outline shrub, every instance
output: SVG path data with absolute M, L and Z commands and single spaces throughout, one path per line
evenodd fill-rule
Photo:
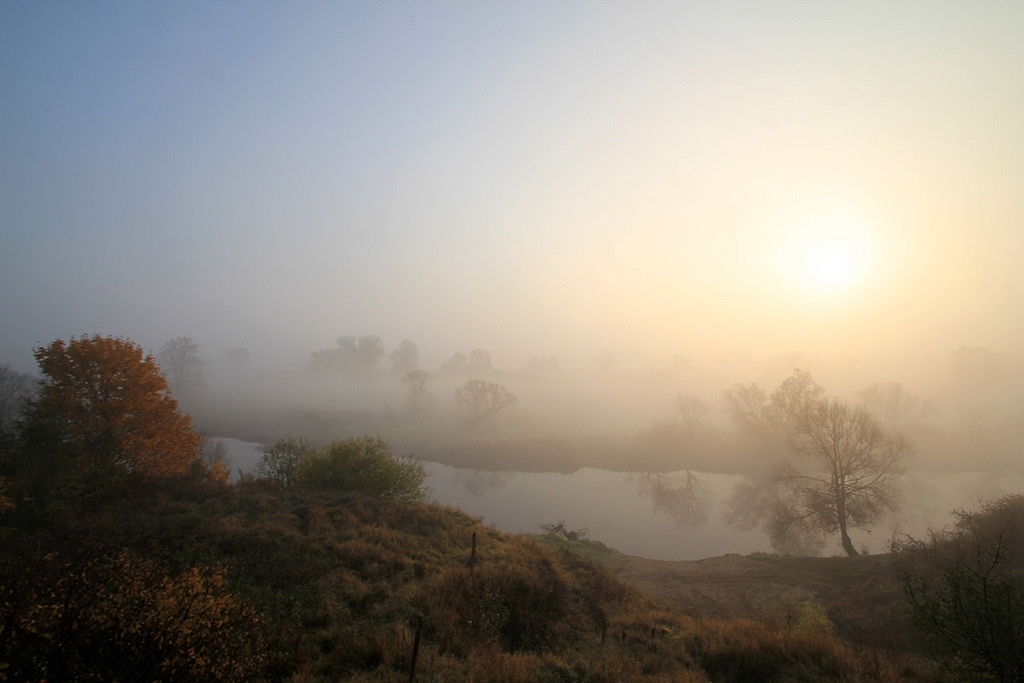
M 263 453 L 257 467 L 257 474 L 260 478 L 270 481 L 283 488 L 289 488 L 296 484 L 297 472 L 302 462 L 308 457 L 315 452 L 310 442 L 304 439 L 294 439 L 289 438 L 280 440 L 272 446 L 263 448 Z
M 296 478 L 299 485 L 311 489 L 332 489 L 357 491 L 375 496 L 388 497 L 405 501 L 416 501 L 424 499 L 428 492 L 425 486 L 426 471 L 412 456 L 395 456 L 387 442 L 379 437 L 364 436 L 359 438 L 334 441 L 325 449 L 311 453 L 301 461 L 296 471 Z
M 933 533 L 927 541 L 907 539 L 895 547 L 903 573 L 905 590 L 915 623 L 929 638 L 942 658 L 962 676 L 977 680 L 1024 681 L 1024 495 L 1010 495 L 983 505 L 978 511 L 955 511 L 956 521 L 952 529 Z

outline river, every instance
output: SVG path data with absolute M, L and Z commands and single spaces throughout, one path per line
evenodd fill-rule
M 673 472 L 657 475 L 584 468 L 570 474 L 484 471 L 463 469 L 424 461 L 433 502 L 456 507 L 498 529 L 516 533 L 540 533 L 542 525 L 562 523 L 567 530 L 585 530 L 590 537 L 625 553 L 666 560 L 692 560 L 732 553 L 772 552 L 766 535 L 756 530 L 740 530 L 723 521 L 727 502 L 741 476 L 698 472 Z M 1007 493 L 1024 491 L 1024 477 L 1018 474 L 1001 475 L 980 473 L 939 474 L 914 471 L 905 475 L 901 509 L 875 526 L 870 533 L 857 530 L 853 535 L 855 546 L 873 553 L 884 552 L 894 534 L 909 533 L 919 537 L 950 522 L 952 509 L 959 507 L 974 507 L 978 501 Z M 241 472 L 253 472 L 260 457 L 259 445 L 234 439 L 220 439 L 227 445 L 234 481 Z M 824 548 L 825 555 L 842 553 L 837 541 Z

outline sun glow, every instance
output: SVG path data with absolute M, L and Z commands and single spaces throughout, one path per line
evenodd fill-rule
M 809 222 L 788 237 L 779 252 L 779 264 L 785 275 L 807 292 L 818 295 L 828 295 L 852 289 L 864 276 L 871 249 L 865 230 L 860 224 L 841 216 L 831 216 L 826 218 Z
M 844 241 L 828 241 L 814 246 L 808 249 L 805 255 L 804 264 L 808 277 L 820 287 L 832 289 L 837 289 L 849 285 L 855 276 L 857 263 L 856 255 L 850 245 Z

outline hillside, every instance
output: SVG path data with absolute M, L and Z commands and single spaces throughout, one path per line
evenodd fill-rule
M 562 539 L 560 544 L 602 565 L 655 600 L 693 617 L 728 619 L 751 618 L 779 625 L 790 624 L 808 603 L 820 605 L 834 625 L 836 636 L 856 645 L 893 651 L 913 651 L 923 647 L 918 634 L 911 625 L 901 582 L 888 555 L 863 555 L 856 557 L 792 557 L 762 554 L 744 556 L 732 554 L 695 561 L 663 561 L 628 555 L 592 541 L 570 541 Z
M 718 620 L 711 616 L 730 616 L 725 599 L 705 614 L 684 598 L 716 584 L 696 577 L 673 596 L 656 587 L 660 581 L 644 577 L 643 561 L 604 550 L 606 569 L 554 541 L 501 533 L 454 509 L 343 493 L 285 493 L 253 481 L 232 487 L 203 484 L 139 487 L 67 515 L 44 519 L 3 518 L 1 679 L 21 680 L 29 674 L 88 680 L 271 680 L 275 681 L 408 680 L 416 650 L 416 681 L 850 681 L 941 680 L 928 665 L 896 655 L 871 656 L 828 635 L 827 621 L 802 612 L 784 629 L 751 620 Z M 613 576 L 611 569 L 635 581 L 639 589 Z M 778 564 L 777 582 L 784 581 L 785 564 Z M 759 590 L 755 572 L 747 592 Z M 471 561 L 474 533 L 478 542 L 475 561 Z M 650 591 L 663 601 L 648 599 L 640 589 Z

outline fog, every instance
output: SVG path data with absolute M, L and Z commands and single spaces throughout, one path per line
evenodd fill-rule
M 173 338 L 196 342 L 203 380 L 175 392 L 201 432 L 259 442 L 300 435 L 319 442 L 371 432 L 429 461 L 478 470 L 751 473 L 779 454 L 739 432 L 722 396 L 736 384 L 756 382 L 769 392 L 799 368 L 831 395 L 857 405 L 869 387 L 897 383 L 915 401 L 899 427 L 915 446 L 907 467 L 929 472 L 1018 472 L 1024 425 L 1024 279 L 1024 132 L 1024 7 L 1019 3 L 874 2 L 814 7 L 803 3 L 583 3 L 303 5 L 39 5 L 12 1 L 0 9 L 0 364 L 35 373 L 32 349 L 55 339 L 94 333 L 127 337 L 156 354 Z M 499 384 L 519 400 L 481 420 L 455 397 L 471 378 Z M 338 354 L 343 339 L 378 338 L 377 355 L 362 364 Z M 680 429 L 680 400 L 701 409 L 699 430 Z M 416 397 L 405 377 L 414 368 L 429 374 Z

